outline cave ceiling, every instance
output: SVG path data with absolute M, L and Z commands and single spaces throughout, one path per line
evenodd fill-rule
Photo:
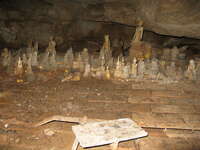
M 145 29 L 163 35 L 167 35 L 181 37 L 186 37 L 200 39 L 200 0 L 0 0 L 0 38 L 7 42 L 12 42 L 21 39 L 26 39 L 30 37 L 37 37 L 42 40 L 51 35 L 60 35 L 62 38 L 62 34 L 69 35 L 69 31 L 74 24 L 75 21 L 79 23 L 82 21 L 117 23 L 129 26 L 136 26 L 138 18 L 139 19 L 143 20 Z

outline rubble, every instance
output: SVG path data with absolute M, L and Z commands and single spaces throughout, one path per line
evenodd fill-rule
M 44 129 L 44 134 L 47 136 L 51 136 L 55 135 L 55 132 L 53 130 L 46 128 L 48 129 Z

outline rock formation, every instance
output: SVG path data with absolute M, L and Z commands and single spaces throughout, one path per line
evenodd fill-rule
M 106 1 L 98 0 L 83 0 L 85 1 L 77 0 L 68 1 L 64 0 L 22 0 L 18 1 L 6 0 L 1 0 L 0 5 L 0 42 L 5 44 L 18 45 L 18 46 L 26 43 L 28 39 L 38 40 L 39 44 L 43 46 L 48 45 L 47 37 L 54 35 L 58 46 L 59 46 L 76 37 L 84 37 L 91 36 L 91 33 L 96 34 L 96 38 L 104 27 L 101 22 L 109 24 L 110 22 L 123 24 L 129 26 L 136 26 L 138 18 L 144 21 L 144 29 L 164 35 L 169 35 L 183 37 L 191 37 L 200 39 L 200 10 L 199 12 L 200 5 L 200 1 L 194 0 L 172 0 L 168 1 L 160 0 L 104 0 Z M 102 32 L 100 35 L 106 34 Z

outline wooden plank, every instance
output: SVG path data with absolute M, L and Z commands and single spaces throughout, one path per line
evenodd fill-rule
M 191 138 L 186 138 L 187 142 L 191 144 L 192 145 L 192 149 L 190 150 L 199 150 L 200 148 L 200 141 L 199 143 L 200 139 L 199 137 L 193 137 Z
M 150 98 L 142 97 L 129 97 L 128 100 L 129 103 L 136 104 L 136 103 L 141 104 L 159 104 L 174 105 L 194 105 L 195 103 L 195 99 L 178 98 L 174 98 L 162 97 L 153 97 L 155 98 L 148 97 Z
M 0 134 L 0 144 L 9 144 L 9 139 L 8 135 L 4 134 Z
M 167 137 L 172 138 L 184 138 L 182 137 L 187 138 L 195 138 L 193 137 L 198 138 L 200 139 L 200 131 L 185 130 L 166 130 L 165 133 Z M 149 134 L 148 130 L 147 131 Z
M 158 113 L 132 113 L 132 119 L 136 121 L 140 126 L 144 127 L 161 128 L 170 128 L 187 129 L 191 129 L 192 127 L 185 123 L 183 119 L 177 114 Z
M 159 113 L 196 113 L 195 107 L 192 105 L 173 105 L 157 104 L 153 104 L 155 105 L 151 105 L 152 112 Z
M 200 130 L 200 121 L 190 121 L 186 122 L 187 125 L 193 130 Z
M 95 111 L 84 111 L 84 115 L 85 115 L 89 118 L 95 118 L 109 120 L 123 118 L 131 118 L 132 114 L 128 112 L 111 112 L 99 110 L 100 111 L 93 110 Z
M 148 137 L 150 138 L 146 138 L 144 139 L 138 140 L 139 149 L 142 150 L 194 150 L 194 144 L 189 142 L 188 141 L 188 140 L 183 137 L 181 138 L 171 138 L 155 137 Z
M 129 103 L 134 104 L 153 104 L 158 102 L 154 99 L 149 98 L 145 97 L 129 97 L 128 100 Z
M 160 127 L 164 126 L 162 125 L 166 126 L 165 125 L 172 128 L 175 127 L 173 128 L 187 129 L 196 130 L 200 130 L 200 114 L 198 113 L 193 113 L 189 114 L 185 113 L 184 114 L 182 113 L 178 113 L 174 114 L 171 114 L 172 116 L 171 120 L 169 116 L 168 121 L 169 119 L 170 123 L 164 123 L 166 122 L 160 123 Z M 175 117 L 179 118 L 179 121 L 175 119 L 174 121 L 173 117 Z M 176 120 L 178 122 L 173 122 Z M 159 119 L 158 117 L 157 119 Z M 170 124 L 171 122 L 171 126 Z
M 150 90 L 137 89 L 133 89 L 135 90 L 131 90 L 129 93 L 129 96 L 132 97 L 147 97 L 147 98 L 151 97 L 152 93 L 152 91 Z
M 174 150 L 192 150 L 193 148 L 192 144 L 187 141 L 184 137 L 180 138 L 169 138 L 170 140 L 171 145 L 172 145 Z
M 185 113 L 182 113 L 178 115 L 180 116 L 180 117 L 184 119 L 185 122 L 196 121 L 200 121 L 200 113 L 193 113 L 189 114 Z
M 151 105 L 147 104 L 127 104 L 129 105 L 129 109 L 126 111 L 131 112 L 149 112 L 149 114 L 152 110 L 151 109 Z
M 160 104 L 164 103 L 162 104 L 166 103 L 164 104 L 175 105 L 194 105 L 194 99 L 190 98 L 191 99 L 185 98 L 168 98 L 162 101 L 164 101 L 163 103 L 161 100 Z
M 120 103 L 122 104 L 114 103 L 97 102 L 96 103 L 90 102 L 81 102 L 79 105 L 79 107 L 83 108 L 83 110 L 95 110 L 99 111 L 99 110 L 103 111 L 112 112 L 120 112 L 118 113 L 123 112 L 151 112 L 151 106 L 148 104 L 136 104 Z
M 157 97 L 161 97 L 176 98 L 190 98 L 194 95 L 183 93 L 182 91 L 172 90 L 153 90 L 152 93 L 152 98 Z
M 118 104 L 122 104 L 127 103 L 127 100 L 120 100 L 116 99 L 112 100 L 103 100 L 105 99 L 98 100 L 94 99 L 90 99 L 86 101 L 89 101 L 87 102 L 96 103 L 103 103 L 101 102 L 106 103 L 111 103 L 116 104 L 117 103 Z
M 199 95 L 197 98 L 196 96 L 193 100 L 193 104 L 196 105 L 200 105 L 200 99 L 199 101 L 200 97 Z
M 196 113 L 200 113 L 200 105 L 194 105 L 195 111 Z
M 173 147 L 171 143 L 172 143 L 170 139 L 169 141 L 169 138 L 157 137 L 147 137 L 149 138 L 145 138 L 140 140 L 139 139 L 137 143 L 138 143 L 139 150 L 170 150 L 174 149 L 171 147 Z

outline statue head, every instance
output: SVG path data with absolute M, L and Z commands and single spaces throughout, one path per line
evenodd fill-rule
M 50 36 L 49 40 L 52 41 L 54 40 L 54 37 L 52 36 Z
M 139 26 L 143 26 L 144 23 L 141 18 L 139 18 L 136 20 L 136 24 Z
M 105 35 L 104 37 L 105 41 L 109 41 L 109 35 Z

